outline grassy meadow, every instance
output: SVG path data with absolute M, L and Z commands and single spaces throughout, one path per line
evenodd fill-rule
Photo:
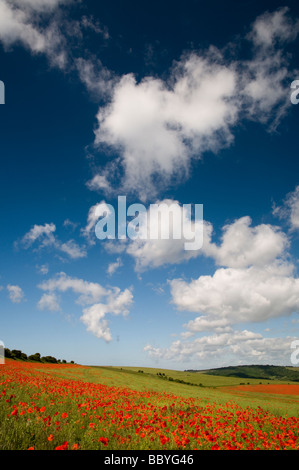
M 119 387 L 127 387 L 138 391 L 163 392 L 188 398 L 195 397 L 201 405 L 207 403 L 212 400 L 220 405 L 232 400 L 244 407 L 261 407 L 266 410 L 277 415 L 294 416 L 299 417 L 299 396 L 277 395 L 255 393 L 253 389 L 248 398 L 246 393 L 236 390 L 227 390 L 233 387 L 246 385 L 273 384 L 298 384 L 298 382 L 262 379 L 231 377 L 212 375 L 202 372 L 195 372 L 179 371 L 155 368 L 89 366 L 76 371 L 76 377 L 85 381 L 95 383 L 102 383 Z M 62 375 L 65 376 L 69 373 L 65 370 Z M 74 373 L 69 371 L 70 376 L 75 377 Z M 59 375 L 59 369 L 55 372 Z

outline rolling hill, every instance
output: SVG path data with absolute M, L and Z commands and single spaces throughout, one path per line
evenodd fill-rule
M 246 378 L 256 379 L 271 380 L 292 381 L 299 382 L 299 368 L 282 366 L 266 365 L 243 365 L 239 366 L 231 366 L 213 369 L 205 370 L 189 370 L 185 372 L 199 372 L 203 374 L 211 375 L 216 376 L 231 377 Z

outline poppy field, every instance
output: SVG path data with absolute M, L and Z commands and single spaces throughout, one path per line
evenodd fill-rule
M 248 398 L 248 406 L 242 406 L 233 398 L 221 404 L 209 397 L 209 391 L 205 390 L 207 398 L 203 401 L 196 396 L 182 396 L 178 393 L 169 393 L 169 391 L 139 390 L 128 387 L 110 385 L 104 375 L 102 383 L 83 380 L 87 367 L 74 364 L 44 364 L 7 360 L 5 364 L 0 366 L 0 450 L 259 450 L 299 450 L 299 416 L 288 416 L 270 412 L 259 406 L 252 407 Z

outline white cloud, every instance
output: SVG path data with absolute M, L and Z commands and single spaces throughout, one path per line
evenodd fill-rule
M 99 191 L 103 190 L 106 194 L 112 191 L 111 186 L 105 174 L 96 174 L 91 180 L 86 183 L 87 187 L 91 190 L 95 191 Z
M 223 332 L 227 331 L 231 331 L 230 321 L 228 319 L 220 317 L 209 315 L 201 316 L 194 319 L 196 320 L 190 320 L 184 327 L 188 330 L 186 333 L 191 333 L 192 334 L 205 331 Z M 183 336 L 185 333 L 182 333 Z
M 41 53 L 48 57 L 51 64 L 67 71 L 76 71 L 89 92 L 104 99 L 104 105 L 100 107 L 97 114 L 98 126 L 95 133 L 95 145 L 107 147 L 119 155 L 104 168 L 99 168 L 87 184 L 89 189 L 109 193 L 122 190 L 136 192 L 144 201 L 175 180 L 180 181 L 188 177 L 192 160 L 201 158 L 206 151 L 216 152 L 231 145 L 234 139 L 234 129 L 241 119 L 254 119 L 276 128 L 290 103 L 286 82 L 289 76 L 288 65 L 289 57 L 282 48 L 287 43 L 295 39 L 299 29 L 299 22 L 291 18 L 288 8 L 282 8 L 272 13 L 266 13 L 257 18 L 246 38 L 252 47 L 252 58 L 245 61 L 233 59 L 229 63 L 224 52 L 211 46 L 206 52 L 186 55 L 176 62 L 165 80 L 154 77 L 145 77 L 138 83 L 133 73 L 118 77 L 104 66 L 98 57 L 81 57 L 73 43 L 75 37 L 80 42 L 86 29 L 102 36 L 106 40 L 108 36 L 107 29 L 94 22 L 94 18 L 84 16 L 78 21 L 68 19 L 61 6 L 74 2 L 61 0 L 0 0 L 0 40 L 6 48 L 20 43 L 34 54 Z M 116 188 L 115 179 L 123 174 L 120 185 Z
M 74 240 L 70 240 L 64 243 L 60 243 L 58 246 L 59 250 L 67 254 L 70 258 L 75 259 L 83 258 L 87 256 L 87 253 L 84 247 L 79 246 Z
M 0 40 L 7 49 L 16 45 L 21 44 L 33 54 L 44 54 L 52 65 L 66 71 L 76 71 L 79 77 L 89 91 L 102 94 L 108 92 L 112 75 L 101 63 L 99 59 L 95 60 L 87 58 L 76 57 L 77 50 L 76 46 L 80 43 L 85 31 L 89 30 L 107 40 L 109 36 L 106 28 L 102 26 L 91 17 L 83 16 L 78 20 L 73 20 L 68 17 L 64 7 L 75 3 L 81 4 L 72 0 L 0 0 Z
M 96 99 L 109 96 L 112 92 L 116 79 L 113 73 L 104 66 L 98 58 L 86 59 L 80 57 L 75 60 L 74 65 L 78 73 L 80 79 L 92 96 L 94 96 Z
M 52 234 L 56 231 L 56 227 L 53 223 L 41 225 L 34 225 L 23 237 L 21 241 L 25 248 L 29 248 L 36 240 L 40 241 L 41 246 L 47 246 L 51 245 L 55 243 L 55 236 Z
M 267 12 L 259 16 L 255 21 L 249 36 L 255 46 L 265 49 L 273 48 L 278 43 L 293 41 L 299 33 L 299 21 L 293 19 L 289 13 L 289 7 L 283 7 L 273 12 Z
M 95 141 L 96 145 L 106 145 L 116 148 L 120 153 L 125 174 L 123 185 L 126 190 L 135 189 L 143 200 L 150 193 L 156 193 L 157 173 L 166 183 L 174 176 L 187 175 L 189 171 L 190 155 L 195 153 L 199 158 L 204 150 L 215 150 L 233 141 L 229 126 L 235 122 L 237 109 L 234 97 L 236 90 L 236 78 L 233 70 L 215 61 L 193 55 L 181 61 L 173 71 L 168 84 L 159 79 L 148 77 L 138 83 L 132 74 L 123 76 L 114 88 L 112 101 L 105 107 L 100 108 L 97 117 L 99 123 Z M 151 180 L 155 176 L 155 185 Z
M 202 250 L 205 255 L 213 258 L 218 265 L 236 268 L 248 267 L 252 265 L 257 266 L 263 266 L 282 256 L 290 245 L 287 237 L 279 228 L 272 225 L 261 224 L 251 228 L 252 221 L 249 215 L 238 219 L 232 223 L 224 226 L 220 246 L 211 242 L 211 229 L 208 233 Z M 209 225 L 210 229 L 213 226 Z
M 69 3 L 73 0 L 7 0 L 8 5 L 16 6 L 21 8 L 35 10 L 40 12 L 43 11 L 47 11 L 47 12 L 55 9 L 58 5 L 63 4 Z
M 287 256 L 287 249 L 290 243 L 287 237 L 278 227 L 268 224 L 260 224 L 252 227 L 252 219 L 248 216 L 242 217 L 223 227 L 222 236 L 218 244 L 212 241 L 213 235 L 213 225 L 207 221 L 202 222 L 193 215 L 190 223 L 184 212 L 184 206 L 177 201 L 166 199 L 156 203 L 167 206 L 172 217 L 163 217 L 158 225 L 156 220 L 150 217 L 150 207 L 140 220 L 140 237 L 135 240 L 127 240 L 126 244 L 122 243 L 120 249 L 134 258 L 136 271 L 140 272 L 150 268 L 154 268 L 183 262 L 201 256 L 212 258 L 218 266 L 222 266 L 234 268 L 240 268 L 252 266 L 263 266 L 270 263 L 278 258 L 282 259 Z M 187 240 L 188 233 L 183 232 L 190 226 L 190 233 L 197 233 L 198 240 L 202 238 L 202 245 L 200 249 L 186 250 L 185 244 Z M 169 232 L 169 239 L 164 239 L 160 236 L 155 239 L 151 236 L 151 230 L 157 230 L 158 228 L 167 235 Z M 106 248 L 113 250 L 112 243 L 114 243 L 116 251 L 119 243 L 115 241 L 109 244 Z M 181 237 L 175 238 L 175 233 L 181 233 Z
M 261 322 L 271 318 L 286 316 L 299 311 L 299 279 L 293 277 L 294 267 L 289 264 L 276 262 L 263 267 L 233 268 L 223 268 L 216 270 L 213 276 L 207 275 L 201 276 L 197 279 L 187 282 L 181 279 L 174 279 L 170 282 L 172 301 L 178 309 L 199 313 L 205 316 L 205 322 L 212 323 L 221 319 L 225 325 L 246 322 Z M 198 323 L 202 327 L 202 320 L 197 320 L 190 322 L 189 326 L 193 331 Z
M 93 333 L 96 337 L 101 338 L 108 342 L 112 340 L 110 329 L 106 317 L 107 314 L 126 316 L 129 314 L 129 309 L 133 301 L 133 295 L 131 289 L 126 289 L 122 291 L 117 287 L 110 287 L 108 290 L 98 283 L 89 282 L 82 279 L 74 278 L 68 276 L 64 273 L 60 273 L 59 275 L 42 283 L 38 287 L 43 290 L 48 292 L 41 297 L 39 304 L 46 308 L 48 300 L 48 306 L 52 306 L 55 299 L 55 291 L 64 293 L 70 290 L 76 294 L 80 294 L 76 301 L 83 307 L 83 313 L 80 319 L 87 327 L 87 331 Z
M 44 294 L 43 294 L 37 305 L 39 310 L 47 310 L 55 312 L 60 310 L 59 300 L 55 293 L 46 293 Z
M 291 191 L 287 196 L 282 206 L 278 206 L 274 207 L 273 213 L 281 218 L 286 219 L 288 222 L 291 230 L 299 230 L 299 184 L 292 193 Z
M 65 292 L 71 290 L 75 293 L 80 295 L 77 302 L 83 305 L 95 303 L 104 297 L 107 293 L 106 289 L 97 283 L 89 282 L 82 279 L 74 278 L 71 277 L 62 272 L 55 277 L 41 283 L 38 287 L 43 290 L 53 292 L 57 290 L 60 292 Z
M 17 285 L 12 285 L 8 284 L 7 287 L 8 293 L 9 291 L 9 296 L 10 300 L 14 303 L 20 303 L 24 298 L 24 293 L 22 289 L 22 288 Z
M 257 18 L 246 38 L 252 48 L 252 57 L 247 60 L 227 60 L 224 53 L 212 46 L 204 53 L 193 53 L 180 59 L 171 70 L 168 79 L 163 80 L 155 77 L 146 77 L 138 82 L 133 74 L 127 74 L 114 83 L 109 102 L 99 109 L 97 116 L 98 128 L 95 133 L 95 144 L 101 149 L 107 147 L 118 153 L 117 159 L 100 170 L 89 183 L 90 189 L 104 191 L 112 187 L 111 181 L 115 176 L 115 161 L 117 160 L 118 174 L 124 173 L 119 189 L 137 193 L 141 200 L 156 196 L 158 191 L 171 183 L 188 177 L 192 160 L 201 158 L 206 151 L 215 152 L 231 145 L 234 139 L 234 127 L 245 119 L 255 120 L 267 125 L 271 131 L 276 128 L 290 105 L 289 92 L 289 55 L 285 54 L 283 46 L 297 37 L 299 22 L 292 19 L 287 8 L 283 8 L 271 13 L 267 13 Z
M 79 223 L 74 222 L 67 218 L 63 223 L 63 226 L 72 229 L 70 230 L 75 230 L 77 228 L 78 224 Z
M 81 318 L 82 322 L 86 325 L 88 331 L 94 334 L 96 337 L 101 338 L 108 342 L 112 341 L 112 337 L 110 329 L 108 325 L 108 321 L 104 319 L 104 315 L 106 314 L 106 310 L 104 305 L 100 304 L 96 304 L 92 306 L 83 310 L 83 314 Z
M 109 275 L 113 275 L 116 271 L 117 270 L 123 265 L 121 258 L 117 258 L 117 260 L 116 261 L 109 264 L 107 270 L 107 274 Z
M 64 68 L 67 60 L 66 56 L 65 43 L 64 37 L 59 30 L 58 24 L 54 20 L 48 22 L 46 27 L 42 26 L 44 14 L 48 15 L 57 7 L 59 3 L 64 3 L 66 2 L 48 1 L 43 2 L 39 0 L 35 2 L 27 0 L 23 1 L 16 1 L 0 0 L 0 39 L 5 47 L 10 47 L 16 44 L 20 43 L 34 54 L 41 53 L 45 54 L 53 65 Z
M 234 364 L 246 364 L 250 363 L 259 364 L 290 364 L 291 344 L 295 338 L 288 338 L 264 337 L 260 334 L 245 330 L 242 331 L 232 331 L 228 333 L 216 334 L 201 337 L 191 341 L 183 341 L 179 340 L 175 341 L 167 348 L 161 348 L 148 345 L 143 349 L 155 360 L 158 361 L 162 359 L 171 361 L 182 362 L 192 362 L 192 368 L 205 369 L 216 366 L 219 367 Z
M 204 243 L 207 236 L 208 228 L 208 224 L 204 223 L 198 215 L 193 215 L 191 219 L 185 210 L 183 205 L 180 205 L 178 201 L 165 199 L 156 203 L 164 215 L 160 218 L 156 217 L 152 217 L 151 206 L 147 210 L 146 214 L 140 214 L 139 238 L 129 241 L 126 249 L 126 253 L 133 257 L 136 263 L 135 268 L 139 272 L 149 268 L 155 268 L 166 265 L 179 263 L 200 256 L 201 250 L 202 238 Z M 186 244 L 193 242 L 197 248 L 192 250 L 186 250 Z M 156 239 L 152 236 L 156 233 Z M 165 212 L 162 208 L 166 208 Z
M 26 249 L 30 248 L 34 243 L 38 244 L 38 248 L 42 249 L 46 247 L 55 249 L 59 251 L 68 255 L 72 259 L 77 259 L 81 258 L 86 257 L 87 253 L 84 246 L 79 246 L 74 240 L 70 240 L 66 242 L 60 242 L 54 234 L 56 231 L 56 225 L 52 223 L 50 224 L 38 225 L 34 225 L 23 237 L 20 242 L 20 246 L 24 247 Z
M 270 357 L 281 362 L 279 353 L 283 352 L 285 358 L 289 347 L 286 339 L 263 338 L 259 335 L 246 331 L 237 333 L 233 329 L 234 325 L 245 323 L 258 323 L 299 312 L 299 280 L 295 275 L 295 266 L 290 262 L 288 253 L 289 243 L 288 237 L 278 227 L 268 224 L 252 225 L 252 219 L 246 215 L 224 226 L 218 243 L 212 241 L 213 227 L 209 222 L 204 222 L 203 247 L 194 256 L 204 255 L 214 260 L 216 266 L 221 266 L 211 275 L 201 275 L 196 279 L 188 281 L 184 279 L 173 279 L 169 281 L 172 302 L 178 310 L 194 313 L 196 317 L 183 324 L 185 331 L 180 335 L 185 339 L 206 332 L 214 332 L 209 336 L 203 336 L 192 341 L 176 341 L 167 348 L 158 348 L 148 345 L 146 349 L 153 358 L 183 361 L 188 360 L 215 360 L 243 359 L 265 361 Z M 133 241 L 126 250 L 144 267 L 152 267 L 188 258 L 188 251 L 184 255 L 183 245 L 175 245 L 172 240 L 163 240 L 164 244 L 146 240 L 142 242 L 140 252 Z M 297 199 L 293 192 L 287 199 L 292 207 Z
M 44 275 L 48 274 L 49 270 L 49 268 L 47 264 L 44 264 L 40 266 L 36 266 L 37 269 L 39 273 Z
M 129 313 L 129 307 L 131 306 L 133 299 L 132 293 L 128 288 L 122 292 L 117 288 L 113 293 L 108 295 L 106 304 L 101 303 L 95 304 L 83 310 L 83 314 L 81 320 L 87 327 L 87 331 L 89 331 L 99 338 L 103 338 L 107 342 L 112 340 L 111 332 L 108 326 L 108 322 L 103 318 L 108 314 L 127 316 Z
M 272 12 L 267 12 L 261 15 L 255 20 L 247 37 L 252 44 L 254 54 L 251 60 L 239 63 L 239 67 L 241 83 L 241 98 L 246 117 L 259 121 L 268 125 L 270 130 L 275 129 L 291 105 L 288 92 L 290 71 L 288 70 L 290 58 L 283 48 L 287 43 L 295 40 L 299 32 L 299 20 L 293 19 L 290 14 L 288 7 L 284 7 Z

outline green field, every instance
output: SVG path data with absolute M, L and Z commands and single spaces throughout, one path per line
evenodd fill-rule
M 204 371 L 199 372 L 179 371 L 153 368 L 88 366 L 63 363 L 46 363 L 9 359 L 0 368 L 0 450 L 198 450 L 213 450 L 298 449 L 299 409 L 299 385 L 297 381 L 266 380 L 212 375 Z
M 239 385 L 280 384 L 294 384 L 298 385 L 298 382 L 293 381 L 231 377 L 218 375 L 210 375 L 209 371 L 199 372 L 180 371 L 165 369 L 142 367 L 144 368 L 132 367 L 98 366 L 86 366 L 74 372 L 72 369 L 61 372 L 57 368 L 56 373 L 61 376 L 93 383 L 103 383 L 109 386 L 124 387 L 139 391 L 150 391 L 178 395 L 189 398 L 194 396 L 203 405 L 211 401 L 221 405 L 230 401 L 234 401 L 243 407 L 249 406 L 254 408 L 261 407 L 278 416 L 299 416 L 299 397 L 284 395 L 273 395 L 250 392 L 250 396 L 239 393 L 229 393 L 225 387 L 234 387 Z

